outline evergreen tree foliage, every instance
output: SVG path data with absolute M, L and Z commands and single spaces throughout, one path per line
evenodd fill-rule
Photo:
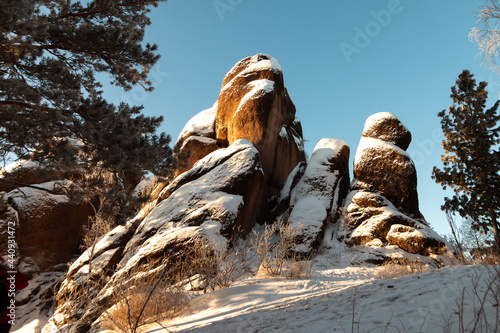
M 149 91 L 153 89 L 147 74 L 159 58 L 156 45 L 143 44 L 145 29 L 151 22 L 147 15 L 162 0 L 90 0 L 86 1 L 64 0 L 0 0 L 0 153 L 5 157 L 14 154 L 19 158 L 41 161 L 59 161 L 66 165 L 77 160 L 74 147 L 75 139 L 80 143 L 78 161 L 91 165 L 97 165 L 111 171 L 136 170 L 148 170 L 161 175 L 167 175 L 173 163 L 173 153 L 169 145 L 171 138 L 165 134 L 155 135 L 163 117 L 147 117 L 141 114 L 142 106 L 131 106 L 123 103 L 117 106 L 107 102 L 102 95 L 102 86 L 95 76 L 100 73 L 108 74 L 111 78 L 111 83 L 127 90 L 139 84 Z
M 441 119 L 441 125 L 445 138 L 442 142 L 445 154 L 441 158 L 444 165 L 442 169 L 434 167 L 433 172 L 433 179 L 445 189 L 449 186 L 455 193 L 452 198 L 446 197 L 442 209 L 448 212 L 459 213 L 461 217 L 471 219 L 474 230 L 486 233 L 493 231 L 496 251 L 500 250 L 500 238 L 497 217 L 500 210 L 500 155 L 499 146 L 500 128 L 498 124 L 500 117 L 497 112 L 500 101 L 496 102 L 493 107 L 486 109 L 486 102 L 488 94 L 486 90 L 487 82 L 480 82 L 477 86 L 472 74 L 467 69 L 460 74 L 456 83 L 451 89 L 452 93 L 453 105 L 438 114 Z

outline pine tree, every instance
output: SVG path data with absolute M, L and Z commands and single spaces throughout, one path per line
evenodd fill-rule
M 19 158 L 43 161 L 56 161 L 68 164 L 76 161 L 74 139 L 81 143 L 79 162 L 83 161 L 89 165 L 97 165 L 111 171 L 136 170 L 149 170 L 161 175 L 169 174 L 173 161 L 169 135 L 155 133 L 162 121 L 163 117 L 147 117 L 141 114 L 142 106 L 131 106 L 123 103 L 117 106 L 107 102 L 102 95 L 102 85 L 96 78 L 96 74 L 105 73 L 111 77 L 111 83 L 128 90 L 137 84 L 149 91 L 153 89 L 147 74 L 159 58 L 156 45 L 143 44 L 145 29 L 151 22 L 147 15 L 162 0 L 93 0 L 85 1 L 63 0 L 0 0 L 0 153 L 3 157 L 15 155 Z
M 441 125 L 445 138 L 442 143 L 445 153 L 441 158 L 444 165 L 443 169 L 433 168 L 433 179 L 445 189 L 449 187 L 455 191 L 452 198 L 446 197 L 442 210 L 457 213 L 464 218 L 471 218 L 474 230 L 486 233 L 493 231 L 496 252 L 500 250 L 500 236 L 497 218 L 500 210 L 500 155 L 499 146 L 500 128 L 498 124 L 500 117 L 497 112 L 500 101 L 496 102 L 493 107 L 486 109 L 486 102 L 488 94 L 486 90 L 487 82 L 481 82 L 477 86 L 472 74 L 468 70 L 464 70 L 460 75 L 456 83 L 451 89 L 452 93 L 453 105 L 438 114 L 441 119 Z

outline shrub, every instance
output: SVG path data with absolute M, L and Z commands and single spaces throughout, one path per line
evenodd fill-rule
M 389 279 L 396 278 L 407 275 L 426 272 L 430 270 L 429 266 L 426 265 L 420 261 L 415 259 L 395 258 L 390 261 L 385 263 L 376 270 L 373 276 L 378 279 Z

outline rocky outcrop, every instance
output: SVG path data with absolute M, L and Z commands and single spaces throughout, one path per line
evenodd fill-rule
M 23 187 L 17 189 L 9 193 L 9 200 L 18 220 L 18 227 L 16 231 L 16 239 L 21 257 L 31 257 L 42 271 L 47 269 L 54 265 L 67 262 L 71 257 L 79 252 L 83 227 L 88 224 L 88 218 L 90 214 L 90 205 L 72 200 L 63 194 L 57 194 L 57 190 L 66 185 L 66 182 L 49 182 L 37 185 L 38 189 Z
M 278 193 L 286 180 L 289 174 L 298 163 L 305 160 L 302 130 L 300 120 L 295 117 L 296 109 L 285 87 L 282 70 L 277 60 L 267 55 L 258 54 L 252 57 L 247 57 L 236 64 L 224 78 L 218 101 L 212 108 L 202 112 L 191 119 L 182 132 L 176 144 L 182 154 L 189 155 L 186 165 L 179 169 L 178 174 L 190 169 L 198 159 L 219 148 L 228 146 L 240 139 L 248 139 L 259 151 L 263 170 L 271 193 Z
M 161 259 L 177 261 L 176 256 L 180 259 L 184 250 L 190 247 L 195 239 L 202 238 L 216 239 L 224 245 L 234 237 L 247 235 L 254 225 L 266 200 L 266 183 L 260 163 L 259 152 L 248 140 L 238 140 L 228 148 L 217 150 L 194 164 L 193 168 L 178 177 L 163 189 L 150 212 L 143 211 L 124 226 L 119 226 L 105 236 L 94 248 L 93 253 L 85 252 L 70 268 L 66 278 L 58 294 L 58 299 L 70 299 L 69 295 L 84 291 L 84 283 L 89 277 L 89 266 L 94 267 L 92 274 L 97 276 L 104 274 L 110 277 L 109 284 L 95 295 L 95 303 L 104 306 L 111 295 L 113 283 L 121 281 L 133 271 L 139 269 L 146 263 Z M 77 321 L 70 324 L 76 327 L 83 327 L 85 323 L 93 322 L 101 313 L 97 305 L 84 314 L 76 312 L 73 304 L 62 302 L 54 316 L 71 322 L 71 318 Z M 155 274 L 155 269 L 141 273 L 147 278 L 148 274 Z
M 407 214 L 418 218 L 421 217 L 418 206 L 417 181 L 416 169 L 410 155 L 405 151 L 411 139 L 411 134 L 403 124 L 393 115 L 385 112 L 374 114 L 367 119 L 354 161 L 354 173 L 355 181 L 352 187 L 357 190 L 365 190 L 382 195 Z M 377 133 L 381 135 L 376 137 Z
M 349 173 L 348 166 L 350 149 L 344 141 L 333 139 L 322 139 L 316 145 L 307 166 L 299 165 L 290 175 L 280 195 L 277 206 L 283 206 L 288 204 L 288 208 L 282 216 L 290 223 L 297 232 L 295 241 L 297 245 L 295 251 L 299 256 L 308 257 L 320 244 L 327 222 L 334 223 L 338 217 L 338 211 L 349 188 Z
M 263 169 L 267 179 L 279 190 L 289 174 L 297 164 L 305 159 L 302 141 L 302 132 L 300 122 L 295 117 L 295 107 L 285 87 L 282 70 L 277 60 L 267 55 L 259 54 L 246 58 L 237 63 L 224 78 L 220 95 L 219 95 L 215 129 L 217 140 L 230 144 L 239 139 L 243 138 L 253 142 L 260 153 Z
M 384 112 L 373 115 L 367 119 L 354 162 L 354 180 L 350 187 L 352 191 L 347 198 L 345 207 L 346 215 L 339 229 L 338 236 L 346 239 L 349 244 L 354 245 L 379 244 L 396 245 L 409 252 L 419 254 L 437 253 L 445 246 L 446 242 L 430 228 L 420 212 L 418 205 L 417 178 L 415 166 L 409 154 L 405 151 L 408 147 L 411 140 L 411 134 L 405 126 L 392 114 Z

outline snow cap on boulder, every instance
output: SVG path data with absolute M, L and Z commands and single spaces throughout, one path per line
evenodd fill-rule
M 363 137 L 379 139 L 394 144 L 405 151 L 407 149 L 411 141 L 411 133 L 408 129 L 394 114 L 387 112 L 379 112 L 367 118 L 362 135 Z

